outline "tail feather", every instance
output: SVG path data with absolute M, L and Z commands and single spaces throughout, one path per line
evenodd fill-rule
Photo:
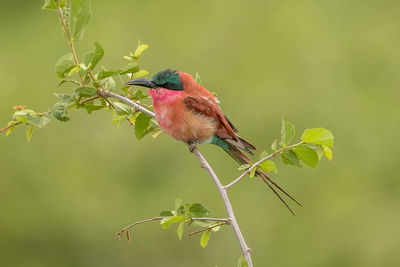
M 224 139 L 224 141 L 232 145 L 237 148 L 241 149 L 252 155 L 254 155 L 252 151 L 250 150 L 258 150 L 257 148 L 244 139 L 239 136 L 237 136 L 238 138 L 238 140 L 230 139 Z
M 256 176 L 260 177 L 267 185 L 271 190 L 288 209 L 293 215 L 295 215 L 293 211 L 283 198 L 280 195 L 275 188 L 277 189 L 288 197 L 293 201 L 300 206 L 302 206 L 298 201 L 283 189 L 277 184 L 268 176 L 263 172 L 259 170 L 256 171 Z M 228 143 L 229 149 L 227 149 L 223 147 L 224 151 L 228 154 L 237 162 L 242 165 L 242 164 L 246 164 L 250 163 L 250 159 L 245 155 L 234 145 L 230 143 Z M 254 148 L 255 150 L 255 147 L 250 144 L 246 141 L 242 144 L 247 144 Z M 245 139 L 240 139 L 241 141 Z

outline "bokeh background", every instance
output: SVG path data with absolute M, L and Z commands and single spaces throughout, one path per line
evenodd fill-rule
M 152 74 L 167 67 L 201 75 L 203 86 L 218 93 L 225 111 L 243 136 L 259 147 L 269 149 L 270 143 L 279 136 L 281 116 L 294 123 L 298 137 L 305 128 L 321 126 L 332 130 L 336 137 L 333 162 L 323 160 L 316 169 L 286 167 L 278 161 L 279 175 L 274 175 L 277 181 L 303 203 L 304 208 L 297 208 L 294 218 L 258 179 L 246 179 L 229 192 L 238 220 L 248 244 L 253 250 L 254 266 L 400 266 L 400 191 L 398 153 L 399 146 L 400 24 L 400 2 L 387 0 L 285 1 L 138 1 L 116 0 L 111 1 L 93 1 L 93 16 L 83 40 L 76 46 L 79 56 L 92 50 L 95 39 L 103 45 L 106 53 L 102 64 L 110 68 L 125 65 L 123 57 L 136 47 L 139 39 L 151 47 L 142 55 L 141 66 Z M 211 210 L 213 216 L 225 216 L 224 206 L 211 180 L 184 145 L 164 135 L 157 139 L 136 140 L 133 128 L 126 125 L 116 128 L 109 113 L 103 110 L 90 116 L 80 110 L 72 111 L 69 123 L 53 121 L 46 128 L 34 132 L 31 143 L 27 144 L 22 126 L 9 137 L 0 136 L 0 266 L 235 266 L 240 250 L 232 230 L 228 227 L 213 235 L 206 250 L 199 246 L 199 235 L 178 240 L 174 227 L 165 231 L 156 223 L 138 226 L 132 235 L 133 242 L 119 241 L 114 233 L 129 223 L 157 215 L 159 211 L 173 208 L 174 199 L 179 196 L 187 202 L 202 202 Z M 13 104 L 24 104 L 38 111 L 45 110 L 56 101 L 53 92 L 61 92 L 53 67 L 58 58 L 69 51 L 55 12 L 41 10 L 42 1 L 22 1 L 2 0 L 0 12 L 0 123 L 5 126 L 11 116 Z M 239 175 L 234 162 L 215 146 L 201 148 L 225 184 Z

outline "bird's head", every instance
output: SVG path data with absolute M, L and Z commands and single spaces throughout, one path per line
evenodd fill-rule
M 140 79 L 132 80 L 125 83 L 128 85 L 133 85 L 151 88 L 155 89 L 160 88 L 177 91 L 183 91 L 184 87 L 179 72 L 171 69 L 168 69 L 161 71 L 156 74 L 151 78 L 153 79 Z

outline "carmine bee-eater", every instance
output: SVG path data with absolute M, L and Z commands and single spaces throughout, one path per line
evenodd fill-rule
M 157 120 L 161 128 L 170 136 L 176 139 L 187 143 L 192 152 L 196 144 L 209 143 L 219 146 L 240 164 L 245 164 L 250 163 L 250 159 L 238 149 L 240 149 L 247 152 L 253 156 L 252 150 L 257 148 L 236 134 L 238 131 L 220 109 L 219 103 L 212 93 L 197 83 L 191 75 L 186 73 L 177 71 L 171 69 L 167 69 L 154 75 L 152 79 L 138 79 L 126 82 L 127 85 L 135 85 L 150 88 L 149 93 L 153 100 L 153 105 Z M 286 195 L 295 202 L 301 206 L 298 202 L 275 183 L 262 171 L 257 170 L 256 175 L 260 177 L 293 214 L 290 208 L 275 189 L 276 188 Z

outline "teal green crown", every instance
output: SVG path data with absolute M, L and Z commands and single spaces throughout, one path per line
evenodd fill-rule
M 152 79 L 154 83 L 164 88 L 174 90 L 183 90 L 183 86 L 178 72 L 174 70 L 168 68 L 168 69 L 161 71 L 154 75 Z

